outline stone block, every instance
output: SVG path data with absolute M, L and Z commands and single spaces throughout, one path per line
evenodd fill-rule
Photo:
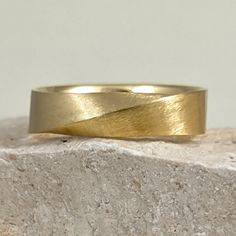
M 77 137 L 46 134 L 31 135 L 27 134 L 27 118 L 18 118 L 0 121 L 0 236 L 60 236 L 64 235 L 75 236 L 149 236 L 154 235 L 167 236 L 171 235 L 190 236 L 236 236 L 236 129 L 217 129 L 209 130 L 206 135 L 198 137 L 189 142 L 176 143 L 153 140 L 123 140 Z

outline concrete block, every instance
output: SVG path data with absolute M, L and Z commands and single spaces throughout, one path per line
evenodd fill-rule
M 61 236 L 65 235 L 74 236 L 124 236 L 147 236 L 156 235 L 165 236 L 172 235 L 189 236 L 236 236 L 236 129 L 221 129 L 209 130 L 207 134 L 196 138 L 190 142 L 178 143 L 150 140 L 129 141 L 123 140 L 73 137 L 47 134 L 31 135 L 27 134 L 27 118 L 21 118 L 5 120 L 0 122 L 0 236 Z

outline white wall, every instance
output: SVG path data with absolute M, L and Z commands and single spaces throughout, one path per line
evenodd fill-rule
M 13 0 L 0 0 L 0 118 L 28 114 L 31 88 L 44 85 L 75 83 L 155 83 L 190 84 L 209 88 L 208 121 L 208 127 L 236 127 L 236 1 L 231 0 L 115 0 Z

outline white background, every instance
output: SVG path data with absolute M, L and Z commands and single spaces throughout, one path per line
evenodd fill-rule
M 208 127 L 236 127 L 236 0 L 230 0 L 115 0 L 5 0 L 0 0 L 0 118 L 29 114 L 30 88 L 46 85 L 78 83 L 161 83 L 198 85 L 209 89 L 208 116 Z

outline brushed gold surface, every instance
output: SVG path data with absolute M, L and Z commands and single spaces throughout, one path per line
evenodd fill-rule
M 30 123 L 29 131 L 32 133 L 53 133 L 83 136 L 88 136 L 114 138 L 162 138 L 164 139 L 172 137 L 176 138 L 191 137 L 205 132 L 206 114 L 206 90 L 198 87 L 167 85 L 141 85 L 137 84 L 133 85 L 122 84 L 120 85 L 83 85 L 61 86 L 39 88 L 32 91 L 31 100 Z

